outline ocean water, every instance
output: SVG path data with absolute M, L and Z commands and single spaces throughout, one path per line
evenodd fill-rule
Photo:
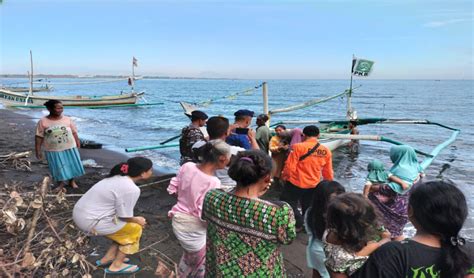
M 222 115 L 232 119 L 234 111 L 244 108 L 254 110 L 257 114 L 263 112 L 263 101 L 261 88 L 246 94 L 240 94 L 234 98 L 228 96 L 259 85 L 262 81 L 254 80 L 163 79 L 146 79 L 137 81 L 136 91 L 145 91 L 145 97 L 148 102 L 163 102 L 163 105 L 146 107 L 109 109 L 65 109 L 65 114 L 71 116 L 75 119 L 81 138 L 98 141 L 108 148 L 123 152 L 125 148 L 154 145 L 180 133 L 180 129 L 189 123 L 178 101 L 200 102 L 212 99 L 210 105 L 200 108 L 210 115 Z M 467 196 L 471 214 L 464 230 L 467 235 L 474 235 L 474 182 L 472 182 L 474 165 L 474 131 L 472 127 L 474 80 L 358 80 L 354 81 L 353 107 L 357 110 L 359 118 L 375 117 L 392 118 L 426 119 L 460 129 L 461 133 L 455 142 L 442 151 L 426 172 L 428 180 L 438 177 L 449 179 L 458 184 Z M 327 97 L 344 91 L 349 85 L 349 80 L 267 80 L 268 86 L 270 110 L 296 104 L 316 98 Z M 389 154 L 390 143 L 363 141 L 358 155 L 351 154 L 344 147 L 334 151 L 334 161 L 335 177 L 350 190 L 360 191 L 364 182 L 367 164 L 374 158 L 382 160 L 388 169 L 390 165 Z M 436 126 L 418 125 L 367 125 L 358 127 L 361 134 L 382 135 L 409 144 L 418 149 L 429 152 L 438 144 L 449 138 L 451 131 Z M 281 120 L 321 120 L 344 119 L 347 99 L 338 98 L 329 102 L 301 110 L 275 115 L 271 118 L 272 124 Z M 53 85 L 55 90 L 44 95 L 93 95 L 116 94 L 129 89 L 125 81 L 110 83 L 71 85 Z M 144 151 L 130 154 L 147 156 L 164 171 L 174 172 L 178 169 L 179 152 L 177 148 Z M 22 110 L 21 112 L 37 119 L 46 114 L 45 110 Z M 95 79 L 49 79 L 53 83 L 96 81 Z M 25 81 L 24 79 L 0 79 L 4 85 Z M 420 160 L 425 158 L 419 155 Z

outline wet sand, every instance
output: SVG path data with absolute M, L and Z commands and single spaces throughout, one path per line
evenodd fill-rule
M 152 277 L 157 265 L 157 253 L 163 253 L 177 264 L 182 253 L 182 249 L 173 234 L 170 221 L 167 217 L 167 213 L 175 203 L 176 199 L 168 194 L 166 190 L 169 179 L 172 175 L 164 175 L 155 170 L 155 176 L 148 182 L 164 180 L 162 182 L 144 187 L 139 200 L 135 209 L 135 214 L 146 217 L 148 224 L 145 229 L 141 242 L 141 248 L 148 246 L 166 237 L 163 241 L 142 252 L 131 257 L 133 263 L 139 264 L 143 268 L 135 277 Z M 6 109 L 0 109 L 0 155 L 16 152 L 32 151 L 32 155 L 28 158 L 31 163 L 31 172 L 26 172 L 9 168 L 0 168 L 0 184 L 20 182 L 25 186 L 25 190 L 31 188 L 49 173 L 46 163 L 38 160 L 34 157 L 34 144 L 35 122 L 26 115 L 18 114 Z M 85 167 L 86 174 L 78 179 L 79 189 L 68 188 L 68 194 L 80 194 L 85 192 L 94 184 L 106 176 L 113 165 L 126 160 L 128 156 L 105 149 L 80 149 L 82 161 L 93 159 L 101 168 Z M 289 277 L 311 277 L 311 270 L 306 267 L 306 260 L 305 249 L 307 242 L 307 237 L 304 233 L 300 233 L 293 243 L 282 248 Z M 102 256 L 110 243 L 102 237 L 93 237 L 90 242 L 91 248 L 89 259 L 93 263 Z M 279 194 L 274 190 L 268 193 L 267 199 L 273 199 Z M 102 270 L 98 270 L 94 273 L 94 277 L 102 277 Z

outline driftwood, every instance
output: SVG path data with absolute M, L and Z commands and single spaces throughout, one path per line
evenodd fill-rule
M 31 172 L 31 163 L 29 159 L 27 159 L 31 156 L 32 152 L 30 151 L 25 151 L 27 152 L 23 152 L 17 153 L 13 152 L 9 154 L 4 155 L 0 155 L 0 166 L 1 168 L 5 168 L 11 165 L 14 169 Z
M 39 217 L 40 217 L 41 209 L 43 206 L 43 202 L 44 196 L 48 186 L 49 181 L 49 177 L 45 177 L 43 180 L 40 190 L 39 195 L 39 199 L 35 199 L 35 201 L 33 208 L 35 209 L 32 220 L 27 239 L 26 240 L 26 244 L 24 247 L 23 256 L 24 254 L 24 260 L 28 253 L 30 247 L 31 241 L 34 235 Z
M 65 197 L 63 191 L 55 195 L 48 192 L 49 178 L 45 177 L 34 192 L 21 192 L 21 188 L 26 188 L 21 184 L 5 185 L 0 196 L 0 277 L 88 277 L 97 268 L 86 260 L 88 254 L 91 248 L 87 243 L 88 237 L 74 226 L 71 218 L 72 214 L 72 204 Z

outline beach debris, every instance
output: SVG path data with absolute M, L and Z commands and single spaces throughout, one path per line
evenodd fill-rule
M 49 194 L 49 177 L 45 177 L 42 182 L 37 185 L 35 192 L 21 192 L 26 187 L 20 183 L 4 185 L 0 197 L 0 241 L 2 242 L 0 256 L 0 276 L 13 277 L 78 277 L 88 277 L 97 268 L 86 260 L 91 248 L 88 244 L 88 237 L 74 226 L 72 219 L 72 202 L 67 200 L 63 191 L 56 194 Z
M 97 168 L 104 168 L 104 167 L 98 164 L 97 163 L 94 159 L 85 159 L 87 160 L 83 160 L 82 163 L 84 167 Z
M 31 163 L 29 159 L 32 153 L 31 151 L 27 151 L 23 152 L 13 152 L 9 154 L 1 155 L 0 156 L 0 168 L 4 168 L 11 167 L 18 170 L 31 172 Z

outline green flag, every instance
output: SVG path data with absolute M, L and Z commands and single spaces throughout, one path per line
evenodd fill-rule
M 360 76 L 368 76 L 370 73 L 372 69 L 374 62 L 369 60 L 361 59 L 353 59 L 353 63 L 352 70 L 353 75 Z

